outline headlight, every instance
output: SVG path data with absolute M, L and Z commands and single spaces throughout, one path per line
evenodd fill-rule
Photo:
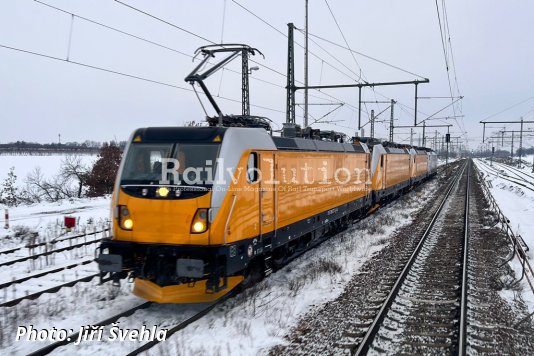
M 208 227 L 208 219 L 207 221 L 208 213 L 208 209 L 202 208 L 204 209 L 198 209 L 195 215 L 191 224 L 191 233 L 197 234 L 198 233 L 202 233 L 206 231 Z
M 127 230 L 132 230 L 133 226 L 133 220 L 129 218 L 127 219 L 125 219 L 122 224 L 123 228 Z
M 163 198 L 167 197 L 170 191 L 167 187 L 160 187 L 160 188 L 156 190 L 158 196 Z
M 119 225 L 122 229 L 127 230 L 132 230 L 133 226 L 133 221 L 131 217 L 128 209 L 126 206 L 122 205 L 123 206 L 118 206 L 118 213 Z

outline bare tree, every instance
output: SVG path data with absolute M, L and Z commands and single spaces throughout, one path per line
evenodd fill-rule
M 61 173 L 50 179 L 45 179 L 41 171 L 40 167 L 36 167 L 31 173 L 29 173 L 26 179 L 26 186 L 22 195 L 23 200 L 29 203 L 39 202 L 43 200 L 54 202 L 67 198 L 71 198 L 76 196 L 76 189 L 72 187 L 71 180 L 69 177 L 63 177 Z
M 62 161 L 60 174 L 65 180 L 76 179 L 78 182 L 77 197 L 80 198 L 82 197 L 83 187 L 86 183 L 88 178 L 89 170 L 87 166 L 83 164 L 82 159 L 79 155 L 67 155 Z

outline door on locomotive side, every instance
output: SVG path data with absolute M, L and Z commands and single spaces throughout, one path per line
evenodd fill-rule
M 276 171 L 275 166 L 275 156 L 273 152 L 263 151 L 265 152 L 259 152 L 259 169 L 261 173 L 260 188 L 260 232 L 262 237 L 266 234 L 272 232 L 275 228 L 275 209 L 274 205 L 276 185 L 275 184 L 276 179 L 275 174 Z

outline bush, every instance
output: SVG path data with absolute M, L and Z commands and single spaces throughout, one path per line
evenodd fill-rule
M 17 177 L 14 172 L 15 167 L 11 167 L 6 179 L 4 181 L 0 190 L 0 204 L 6 205 L 10 207 L 18 205 L 19 201 L 18 200 L 18 189 L 16 186 L 16 181 Z
M 107 144 L 105 143 L 101 149 L 98 158 L 86 179 L 86 184 L 88 188 L 87 195 L 90 197 L 95 197 L 107 194 L 111 194 L 113 190 L 115 180 L 121 159 L 121 151 L 119 147 L 113 143 Z

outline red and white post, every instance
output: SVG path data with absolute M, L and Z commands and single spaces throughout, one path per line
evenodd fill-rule
M 5 221 L 4 229 L 9 229 L 9 214 L 8 209 L 5 209 L 5 215 L 4 213 Z

